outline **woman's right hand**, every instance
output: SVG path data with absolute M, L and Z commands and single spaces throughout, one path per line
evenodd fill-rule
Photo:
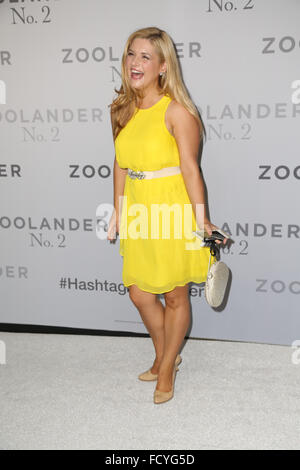
M 110 241 L 115 241 L 116 239 L 116 234 L 119 233 L 119 219 L 116 215 L 116 210 L 114 209 L 113 213 L 109 222 L 107 238 Z

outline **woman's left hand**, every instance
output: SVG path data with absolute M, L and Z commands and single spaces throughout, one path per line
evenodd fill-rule
M 212 235 L 212 230 L 218 230 L 218 227 L 213 224 L 207 219 L 204 223 L 204 230 L 210 235 Z M 224 240 L 223 241 L 217 240 L 216 241 L 217 244 L 224 243 L 222 244 L 226 244 L 228 238 L 224 238 Z

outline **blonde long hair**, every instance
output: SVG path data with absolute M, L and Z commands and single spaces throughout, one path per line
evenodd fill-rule
M 122 84 L 119 90 L 113 89 L 118 95 L 109 106 L 111 107 L 111 121 L 114 140 L 133 115 L 137 104 L 137 97 L 141 98 L 141 92 L 131 87 L 130 82 L 125 69 L 125 63 L 128 51 L 135 38 L 139 38 L 148 39 L 154 47 L 159 57 L 160 64 L 166 61 L 166 73 L 158 77 L 158 85 L 163 94 L 168 94 L 170 98 L 180 103 L 196 118 L 200 125 L 200 130 L 201 138 L 206 137 L 206 131 L 199 112 L 190 97 L 183 81 L 176 53 L 175 47 L 170 37 L 165 31 L 155 27 L 146 27 L 138 30 L 132 33 L 127 39 L 122 57 L 121 68 Z

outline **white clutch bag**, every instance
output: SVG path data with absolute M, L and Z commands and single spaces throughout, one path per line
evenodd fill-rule
M 219 260 L 220 256 L 219 249 L 213 241 L 210 245 L 210 256 L 209 260 L 207 277 L 205 285 L 205 297 L 208 303 L 212 307 L 216 307 L 220 306 L 224 298 L 225 293 L 229 278 L 229 269 L 227 265 L 223 262 Z M 216 255 L 217 260 L 210 266 L 212 253 L 215 257 Z

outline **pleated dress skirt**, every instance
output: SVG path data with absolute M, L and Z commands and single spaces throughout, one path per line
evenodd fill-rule
M 182 174 L 178 174 L 150 179 L 132 179 L 128 174 L 125 181 L 124 196 L 122 202 L 119 234 L 120 238 L 120 254 L 123 258 L 123 266 L 122 277 L 125 286 L 136 285 L 142 290 L 153 293 L 159 294 L 171 291 L 177 286 L 182 286 L 190 282 L 201 283 L 206 282 L 210 254 L 209 247 L 203 245 L 200 239 L 193 235 L 192 231 L 197 229 L 195 218 Z M 211 255 L 211 263 L 215 262 L 215 257 Z

